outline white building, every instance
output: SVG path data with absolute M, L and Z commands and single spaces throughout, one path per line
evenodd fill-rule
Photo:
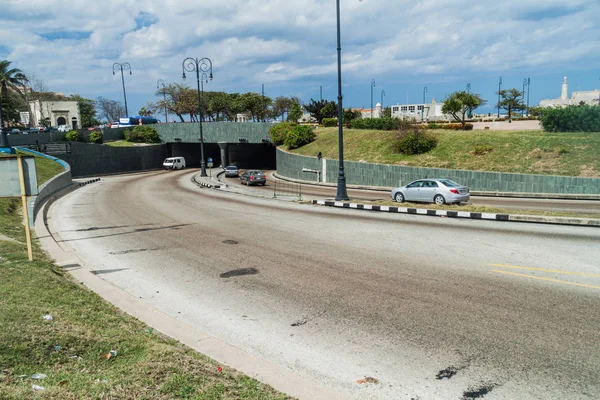
M 434 98 L 431 103 L 396 105 L 391 105 L 391 116 L 395 118 L 409 119 L 429 121 L 449 120 L 448 116 L 442 113 L 443 103 L 437 103 Z
M 363 119 L 370 118 L 381 118 L 383 115 L 383 109 L 381 104 L 377 103 L 374 109 L 359 109 L 357 110 L 361 112 L 361 116 Z
M 598 105 L 600 98 L 600 90 L 596 89 L 592 91 L 579 91 L 573 92 L 571 98 L 568 97 L 568 81 L 566 76 L 564 78 L 561 89 L 561 97 L 557 99 L 550 99 L 542 100 L 538 106 L 547 108 L 552 107 L 563 107 L 571 105 L 578 105 L 583 102 L 584 104 L 593 105 Z
M 82 127 L 79 107 L 79 103 L 76 101 L 44 101 L 37 100 L 29 102 L 31 112 L 30 119 L 30 126 L 41 126 L 41 120 L 48 118 L 50 119 L 50 126 L 56 126 L 66 125 L 73 129 L 79 129 Z

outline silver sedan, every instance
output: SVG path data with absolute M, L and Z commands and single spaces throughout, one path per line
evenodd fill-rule
M 407 201 L 414 202 L 433 202 L 438 205 L 449 203 L 455 203 L 468 202 L 470 198 L 470 189 L 448 179 L 423 179 L 411 182 L 407 185 L 393 189 L 391 192 L 391 197 L 394 201 L 401 202 Z

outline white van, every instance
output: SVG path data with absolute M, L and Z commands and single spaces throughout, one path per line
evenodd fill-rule
M 166 159 L 165 159 L 163 163 L 163 168 L 164 166 L 165 170 L 171 169 L 175 170 L 176 169 L 182 169 L 186 167 L 186 163 L 184 157 L 171 157 Z

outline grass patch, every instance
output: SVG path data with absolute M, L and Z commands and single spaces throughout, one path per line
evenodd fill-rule
M 152 144 L 144 143 L 139 143 L 129 142 L 125 140 L 122 140 L 118 141 L 104 142 L 103 144 L 108 146 L 115 147 L 128 147 L 147 146 Z
M 64 171 L 64 168 L 58 163 L 52 160 L 36 155 L 35 160 L 37 176 L 37 181 L 38 187 L 56 175 Z M 24 156 L 31 156 L 31 154 L 17 149 L 17 154 Z M 2 153 L 0 153 L 0 157 L 15 156 Z
M 22 243 L 0 240 L 0 397 L 4 399 L 17 399 L 32 398 L 39 394 L 46 398 L 67 399 L 94 398 L 131 399 L 199 398 L 204 399 L 289 399 L 268 386 L 226 367 L 220 372 L 216 362 L 172 340 L 153 333 L 142 322 L 121 312 L 94 293 L 78 285 L 69 275 L 54 265 L 34 241 L 34 262 L 27 262 L 27 256 L 20 206 L 10 199 L 0 199 L 0 232 Z M 47 375 L 45 379 L 37 381 L 29 377 L 37 372 Z M 118 352 L 117 357 L 108 360 L 105 356 L 112 348 Z M 34 392 L 31 385 L 40 385 L 46 389 L 41 392 Z M 48 314 L 53 316 L 53 321 L 45 321 L 42 317 Z
M 551 133 L 540 131 L 462 131 L 430 130 L 438 139 L 438 147 L 425 154 L 411 156 L 393 152 L 396 132 L 344 129 L 344 160 L 352 161 L 425 167 L 518 173 L 594 177 L 600 177 L 600 133 Z M 298 154 L 314 156 L 320 151 L 325 158 L 338 159 L 338 135 L 337 128 L 320 128 L 316 130 L 317 137 L 315 141 L 291 152 Z
M 408 202 L 400 203 L 390 200 L 383 200 L 371 201 L 359 200 L 353 201 L 349 201 L 361 204 L 368 204 L 400 207 L 429 209 L 459 211 L 487 213 L 512 214 L 542 216 L 569 217 L 583 218 L 600 219 L 600 214 L 588 213 L 567 212 L 555 211 L 547 211 L 523 209 L 518 209 L 494 207 L 463 204 L 446 204 L 439 206 L 432 203 L 414 203 Z

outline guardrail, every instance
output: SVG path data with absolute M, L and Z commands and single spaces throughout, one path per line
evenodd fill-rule
M 296 197 L 298 201 L 302 201 L 302 184 L 298 183 L 286 182 L 274 181 L 273 188 L 274 186 L 274 191 L 273 198 L 284 197 Z

